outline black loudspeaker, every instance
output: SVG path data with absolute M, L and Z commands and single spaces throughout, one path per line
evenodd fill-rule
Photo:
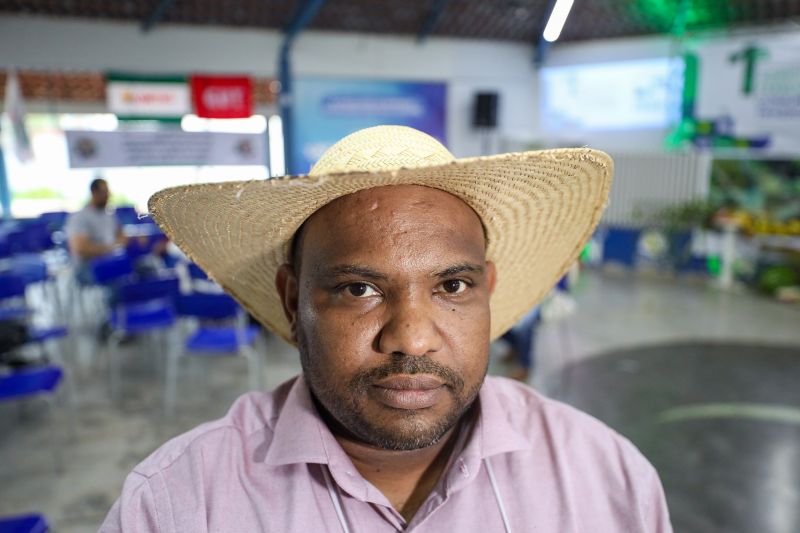
M 473 118 L 473 127 L 494 128 L 497 126 L 497 115 L 499 95 L 495 92 L 483 92 L 475 94 L 475 100 Z

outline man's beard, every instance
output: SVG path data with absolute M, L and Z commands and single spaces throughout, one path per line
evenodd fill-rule
M 324 411 L 322 415 L 330 418 L 344 430 L 365 443 L 385 450 L 407 451 L 425 448 L 435 444 L 456 425 L 475 400 L 482 384 L 483 378 L 468 390 L 463 379 L 458 373 L 434 361 L 427 356 L 392 355 L 386 364 L 357 373 L 347 384 L 345 394 L 322 375 L 319 367 L 312 363 L 310 352 L 302 334 L 298 334 L 298 344 L 303 371 L 312 394 Z M 444 388 L 453 400 L 451 409 L 433 423 L 413 419 L 417 416 L 412 410 L 406 413 L 397 410 L 397 418 L 408 417 L 408 422 L 404 431 L 374 423 L 366 418 L 360 403 L 368 400 L 368 390 L 376 381 L 398 374 L 410 375 L 417 374 L 426 374 L 438 377 L 444 384 Z

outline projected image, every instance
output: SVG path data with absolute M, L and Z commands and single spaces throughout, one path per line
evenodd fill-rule
M 680 119 L 680 103 L 683 75 L 683 63 L 681 59 L 658 58 L 654 59 L 545 68 L 541 70 L 541 97 L 540 104 L 543 129 L 551 131 L 566 130 L 576 131 L 597 130 L 626 130 L 669 127 Z

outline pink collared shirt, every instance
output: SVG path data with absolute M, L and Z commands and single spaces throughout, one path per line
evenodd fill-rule
M 406 522 L 378 489 L 361 476 L 316 412 L 304 379 L 298 376 L 270 393 L 249 393 L 239 398 L 224 418 L 203 425 L 166 443 L 135 468 L 126 480 L 121 497 L 113 506 L 99 531 L 200 533 L 315 532 L 376 533 L 403 531 L 439 533 L 449 531 L 512 532 L 671 533 L 665 498 L 656 472 L 631 443 L 595 419 L 568 406 L 546 398 L 524 385 L 502 378 L 488 377 L 480 391 L 476 421 L 462 431 L 449 465 L 438 484 L 410 522 Z

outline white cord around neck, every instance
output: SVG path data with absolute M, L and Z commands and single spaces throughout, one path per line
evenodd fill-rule
M 489 478 L 503 522 L 506 533 L 512 533 L 509 519 L 505 510 L 504 504 L 498 487 L 496 481 L 491 464 L 488 457 L 484 459 L 484 460 Z
M 328 465 L 320 465 L 322 468 L 323 474 L 331 500 L 333 504 L 344 533 L 351 533 L 344 515 L 339 494 L 332 481 L 330 475 Z

